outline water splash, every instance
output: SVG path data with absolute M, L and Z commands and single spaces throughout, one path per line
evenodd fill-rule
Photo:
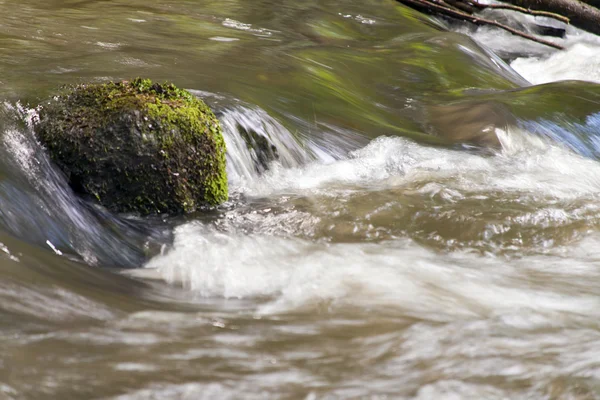
M 525 129 L 539 136 L 547 138 L 556 143 L 563 146 L 580 155 L 598 160 L 600 160 L 600 113 L 596 113 L 586 117 L 584 123 L 564 121 L 560 124 L 553 121 L 543 120 L 523 121 L 521 124 Z
M 261 109 L 251 109 L 239 106 L 223 110 L 220 118 L 227 149 L 227 165 L 228 179 L 234 186 L 245 180 L 251 180 L 255 179 L 269 168 L 270 164 L 276 162 L 284 168 L 290 168 L 299 166 L 314 158 L 309 150 L 305 147 L 281 124 Z
M 0 202 L 0 223 L 3 229 L 18 237 L 46 248 L 58 254 L 62 253 L 80 256 L 87 264 L 135 267 L 142 263 L 151 247 L 168 239 L 168 234 L 160 228 L 154 230 L 149 224 L 116 217 L 101 208 L 94 208 L 76 196 L 69 187 L 64 176 L 52 163 L 34 136 L 32 125 L 36 112 L 4 102 L 0 114 L 0 152 L 2 156 L 0 163 Z
M 423 281 L 421 285 L 452 286 L 452 274 L 465 268 L 470 279 L 487 279 L 486 274 L 509 268 L 512 275 L 529 262 L 541 268 L 546 260 L 543 255 L 563 252 L 562 243 L 600 223 L 600 209 L 589 202 L 600 193 L 600 164 L 551 143 L 530 137 L 526 131 L 507 131 L 503 140 L 508 149 L 494 155 L 473 153 L 423 146 L 402 138 L 380 137 L 343 160 L 328 163 L 314 162 L 294 168 L 273 168 L 249 183 L 244 192 L 250 196 L 271 198 L 268 208 L 263 204 L 232 210 L 214 226 L 192 223 L 176 228 L 174 249 L 148 262 L 146 271 L 135 271 L 144 276 L 153 276 L 185 287 L 200 296 L 235 298 L 269 297 L 276 310 L 284 303 L 286 310 L 326 301 L 349 303 L 382 302 L 379 306 L 402 305 L 404 313 L 427 314 L 422 304 L 411 304 L 410 298 L 436 299 L 435 293 L 422 294 L 422 288 L 406 282 Z M 480 303 L 473 309 L 460 309 L 466 315 L 500 307 L 525 307 L 530 300 L 501 283 L 493 296 L 482 296 L 483 288 L 496 283 L 482 282 L 473 287 L 473 297 L 465 303 Z M 557 297 L 537 293 L 532 296 L 541 302 L 538 306 L 558 313 L 565 307 L 571 312 L 581 307 L 588 307 L 592 299 L 586 298 L 572 305 L 560 304 Z M 494 253 L 494 246 L 526 256 L 521 263 L 507 263 L 501 258 L 476 256 Z M 442 249 L 463 249 L 446 257 L 431 251 L 427 243 L 444 242 Z M 343 243 L 345 233 L 336 233 L 339 227 L 349 226 L 348 230 L 361 242 Z M 469 282 L 456 278 L 456 295 L 464 296 Z M 439 310 L 443 303 L 460 301 L 452 295 L 431 306 L 431 310 Z M 446 274 L 444 284 L 428 280 Z M 486 264 L 490 269 L 481 275 L 475 269 Z M 370 244 L 367 232 L 381 234 Z M 427 245 L 423 247 L 413 244 L 411 236 Z M 506 297 L 516 299 L 513 305 L 506 303 Z M 408 293 L 407 298 L 397 298 L 399 292 Z M 560 255 L 551 262 L 562 265 Z M 439 225 L 447 219 L 447 231 Z
M 529 309 L 550 314 L 577 313 L 599 316 L 597 309 L 598 300 L 589 293 L 589 287 L 577 289 L 573 285 L 562 287 L 557 283 L 547 282 L 540 285 L 535 280 L 535 271 L 548 270 L 550 264 L 555 274 L 566 273 L 573 260 L 562 257 L 533 256 L 508 264 L 502 260 L 460 252 L 442 256 L 405 240 L 376 244 L 327 244 L 264 236 L 223 235 L 199 224 L 189 224 L 178 228 L 174 251 L 154 259 L 147 266 L 148 270 L 135 270 L 134 274 L 157 277 L 190 290 L 195 294 L 204 297 L 247 298 L 265 297 L 271 300 L 260 307 L 260 312 L 269 314 L 320 306 L 323 302 L 338 307 L 349 306 L 372 307 L 435 321 L 449 321 L 456 317 L 489 316 L 501 312 Z M 586 266 L 586 273 L 596 278 L 598 273 Z M 584 251 L 582 260 L 589 258 Z M 587 243 L 595 246 L 597 241 Z
M 520 74 L 533 84 L 540 84 L 562 80 L 579 80 L 600 83 L 600 38 L 596 42 L 588 43 L 582 42 L 574 44 L 564 51 L 555 53 L 545 57 L 538 57 L 518 58 L 511 63 L 511 67 L 518 71 Z

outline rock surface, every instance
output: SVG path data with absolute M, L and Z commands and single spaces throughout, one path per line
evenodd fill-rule
M 35 130 L 39 139 L 47 148 L 52 159 L 66 175 L 72 188 L 78 193 L 90 196 L 109 209 L 118 212 L 137 212 L 142 214 L 191 212 L 204 205 L 215 205 L 227 200 L 228 193 L 225 163 L 225 146 L 219 122 L 206 104 L 189 93 L 170 84 L 158 84 L 146 79 L 137 79 L 130 81 L 78 85 L 64 88 L 61 93 L 41 106 Z

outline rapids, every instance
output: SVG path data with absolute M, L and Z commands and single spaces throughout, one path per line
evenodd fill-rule
M 340 1 L 139 0 L 102 2 L 68 0 L 0 1 L 0 376 L 0 399 L 352 399 L 600 399 L 600 39 L 568 26 L 562 53 L 486 28 L 470 29 L 421 15 L 392 0 Z M 36 140 L 32 127 L 38 105 L 62 84 L 136 77 L 170 80 L 204 99 L 217 112 L 226 138 L 230 201 L 216 208 L 183 216 L 115 215 L 89 201 L 75 196 Z M 525 27 L 534 19 L 518 16 Z

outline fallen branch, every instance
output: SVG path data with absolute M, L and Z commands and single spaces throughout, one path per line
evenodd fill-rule
M 558 14 L 546 11 L 534 10 L 527 8 L 506 4 L 482 4 L 475 0 L 470 0 L 467 2 L 471 5 L 480 9 L 505 9 L 519 12 L 529 14 L 535 16 L 541 16 L 555 19 L 565 23 L 569 24 L 570 20 L 569 18 Z
M 493 20 L 477 17 L 455 9 L 438 4 L 428 0 L 398 0 L 405 4 L 413 6 L 415 8 L 428 11 L 428 12 L 447 16 L 470 22 L 477 25 L 488 25 L 497 27 L 513 34 L 541 44 L 561 50 L 564 50 L 564 47 L 552 42 L 538 38 Z
M 591 4 L 598 4 L 598 1 L 587 0 L 590 4 L 577 0 L 502 0 L 500 1 L 533 10 L 540 10 L 558 14 L 568 17 L 572 25 L 579 28 L 600 36 L 600 10 Z

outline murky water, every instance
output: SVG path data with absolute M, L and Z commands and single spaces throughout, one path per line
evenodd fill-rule
M 600 394 L 600 84 L 600 39 L 568 27 L 562 53 L 494 31 L 449 27 L 391 1 L 104 1 L 62 0 L 20 2 L 0 0 L 0 399 L 598 399 Z M 116 215 L 74 196 L 33 135 L 30 124 L 33 108 L 63 84 L 137 77 L 172 81 L 206 100 L 217 112 L 226 133 L 231 201 L 213 210 L 181 217 Z M 270 143 L 268 152 L 261 151 L 260 141 Z

